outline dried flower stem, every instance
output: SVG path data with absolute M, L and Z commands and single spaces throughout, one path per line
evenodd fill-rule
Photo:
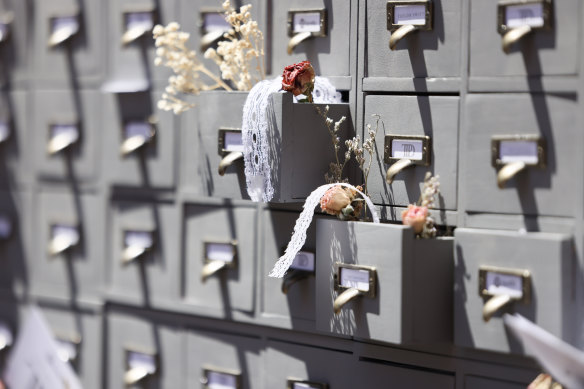
M 318 113 L 324 120 L 328 131 L 330 135 L 335 153 L 335 162 L 330 163 L 330 169 L 325 175 L 325 180 L 327 183 L 344 182 L 348 180 L 342 178 L 342 173 L 351 156 L 349 149 L 345 153 L 345 158 L 342 164 L 339 158 L 340 144 L 340 140 L 338 133 L 340 129 L 340 125 L 346 120 L 345 116 L 341 117 L 339 121 L 335 122 L 330 118 L 328 116 L 329 108 L 328 104 L 323 111 L 315 104 L 315 108 Z

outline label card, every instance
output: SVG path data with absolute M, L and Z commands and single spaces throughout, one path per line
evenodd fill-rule
M 394 8 L 394 19 L 393 24 L 398 25 L 426 25 L 426 5 L 396 5 Z
M 293 261 L 290 267 L 291 269 L 304 271 L 311 272 L 315 272 L 315 254 L 310 252 L 304 251 L 299 251 Z
M 226 21 L 224 15 L 218 12 L 207 12 L 202 16 L 203 22 L 203 29 L 205 32 L 224 31 L 231 29 L 231 25 Z
M 51 28 L 53 33 L 57 31 L 67 31 L 67 35 L 72 35 L 76 33 L 79 29 L 79 22 L 77 16 L 62 16 L 60 17 L 56 17 L 52 19 Z
M 124 134 L 126 138 L 130 138 L 134 136 L 140 136 L 146 138 L 150 138 L 152 135 L 152 127 L 150 123 L 141 121 L 131 121 L 126 123 L 124 127 Z
M 67 340 L 59 339 L 55 339 L 58 347 L 58 354 L 60 359 L 64 362 L 72 362 L 76 360 L 77 356 L 77 345 L 73 342 Z
M 79 138 L 79 130 L 77 125 L 73 124 L 54 124 L 50 126 L 50 135 L 53 139 L 58 136 L 62 137 L 67 138 L 70 144 L 76 142 Z
M 342 266 L 340 269 L 340 285 L 344 287 L 351 288 L 355 288 L 361 291 L 368 292 L 370 283 L 369 285 L 370 272 L 366 270 L 343 268 Z
M 405 139 L 392 139 L 392 158 L 402 158 L 414 160 L 423 160 L 423 140 Z
M 509 5 L 505 7 L 505 18 L 507 27 L 512 28 L 520 27 L 526 25 L 533 27 L 544 27 L 544 8 L 543 3 L 533 3 L 529 4 Z
M 5 349 L 6 347 L 10 347 L 13 343 L 13 336 L 12 332 L 10 328 L 6 323 L 1 323 L 0 321 L 0 351 Z
M 230 152 L 243 152 L 244 150 L 242 139 L 242 132 L 231 132 L 227 131 L 224 135 L 224 150 Z
M 148 249 L 152 248 L 153 244 L 153 237 L 151 231 L 126 231 L 124 235 L 124 243 L 126 247 L 138 247 L 144 249 Z
M 206 378 L 207 382 L 206 387 L 210 389 L 236 389 L 238 388 L 237 384 L 238 378 L 236 375 L 220 372 L 209 370 L 206 373 Z
M 229 243 L 213 243 L 209 242 L 205 244 L 206 255 L 206 259 L 212 261 L 229 262 L 233 262 L 235 255 L 234 246 Z
M 293 25 L 292 29 L 293 33 L 313 32 L 317 33 L 321 31 L 321 12 L 299 12 L 293 14 Z
M 538 145 L 536 141 L 520 140 L 501 140 L 499 147 L 499 159 L 502 163 L 523 162 L 530 164 L 538 164 Z
M 53 239 L 58 239 L 68 243 L 71 246 L 78 244 L 80 239 L 80 235 L 77 226 L 55 225 L 52 228 L 52 235 Z
M 146 31 L 153 29 L 154 25 L 152 12 L 147 11 L 145 12 L 135 12 L 127 13 L 125 17 L 126 25 L 126 30 L 130 30 L 137 29 L 141 30 Z
M 9 217 L 5 215 L 0 215 L 0 239 L 5 239 L 9 238 L 12 232 L 12 223 Z
M 513 298 L 520 299 L 523 297 L 523 279 L 520 275 L 506 274 L 489 271 L 486 273 L 485 288 L 490 295 L 507 295 Z
M 126 355 L 127 361 L 127 365 L 130 370 L 135 369 L 141 369 L 145 371 L 150 375 L 155 374 L 157 370 L 156 356 L 154 355 L 133 351 L 128 351 Z
M 7 122 L 3 121 L 1 122 L 0 123 L 0 142 L 2 142 L 9 138 L 10 132 L 10 126 Z

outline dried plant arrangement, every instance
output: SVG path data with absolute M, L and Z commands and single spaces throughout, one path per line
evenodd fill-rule
M 190 34 L 180 30 L 180 25 L 173 21 L 166 26 L 158 25 L 154 27 L 153 32 L 156 48 L 155 66 L 168 66 L 174 73 L 169 79 L 169 83 L 158 104 L 158 108 L 179 114 L 195 106 L 183 99 L 182 95 L 195 95 L 203 91 L 221 89 L 232 91 L 231 83 L 237 90 L 248 91 L 259 81 L 265 78 L 263 35 L 256 22 L 251 17 L 251 5 L 242 6 L 239 13 L 232 7 L 230 1 L 226 0 L 223 5 L 226 20 L 231 24 L 232 28 L 224 34 L 225 41 L 218 42 L 218 49 L 208 49 L 204 56 L 214 61 L 220 69 L 221 76 L 207 68 L 204 63 L 199 60 L 195 51 L 187 47 Z M 252 62 L 256 63 L 255 67 Z
M 436 230 L 433 218 L 429 216 L 428 209 L 433 206 L 436 196 L 440 194 L 438 176 L 434 176 L 428 171 L 425 176 L 423 189 L 417 204 L 410 204 L 407 209 L 402 212 L 402 224 L 411 226 L 418 237 L 428 239 L 436 236 Z

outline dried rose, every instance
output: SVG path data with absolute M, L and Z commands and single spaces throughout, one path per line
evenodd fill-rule
M 333 215 L 339 215 L 343 209 L 350 205 L 354 197 L 353 191 L 347 190 L 343 187 L 339 185 L 336 185 L 327 190 L 323 196 L 320 201 L 320 206 L 322 211 L 328 214 Z
M 402 223 L 405 225 L 411 226 L 416 234 L 420 234 L 423 230 L 428 214 L 428 208 L 424 206 L 419 206 L 410 204 L 407 209 L 402 212 Z
M 303 61 L 293 65 L 286 66 L 283 73 L 282 89 L 286 91 L 291 92 L 296 96 L 302 94 L 307 96 L 309 102 L 312 102 L 312 91 L 314 87 L 315 73 L 313 68 L 309 61 Z

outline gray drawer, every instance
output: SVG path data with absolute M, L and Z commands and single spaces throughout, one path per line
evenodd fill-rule
M 391 382 L 391 387 L 426 388 L 437 388 L 444 389 L 448 388 L 452 389 L 456 387 L 455 382 L 455 376 L 454 372 L 441 371 L 432 369 L 419 368 L 415 366 L 408 366 L 396 361 L 369 360 L 356 362 L 351 368 L 357 373 L 353 376 L 354 382 L 352 387 L 358 387 L 369 388 L 378 387 L 381 382 Z
M 107 183 L 118 186 L 135 186 L 165 188 L 174 187 L 176 179 L 175 175 L 176 155 L 178 136 L 175 130 L 175 116 L 169 112 L 164 112 L 156 108 L 156 103 L 160 97 L 160 92 L 146 93 L 137 93 L 111 94 L 104 95 L 104 108 L 103 112 L 104 126 L 103 174 Z
M 164 85 L 171 74 L 170 68 L 162 66 L 154 66 L 155 48 L 151 30 L 145 32 L 143 27 L 146 23 L 166 25 L 172 21 L 176 21 L 178 16 L 178 1 L 174 0 L 161 2 L 154 0 L 108 0 L 108 10 L 107 53 L 107 74 L 108 84 L 106 88 L 122 92 L 135 90 L 137 84 L 143 91 L 154 83 L 159 86 Z M 187 26 L 180 26 L 187 30 L 192 26 L 192 22 Z M 123 84 L 116 85 L 119 81 Z
M 378 114 L 384 122 L 385 128 L 380 124 L 376 139 L 377 163 L 373 162 L 369 179 L 369 194 L 375 204 L 406 206 L 417 202 L 423 187 L 424 176 L 429 170 L 435 176 L 440 176 L 440 196 L 435 203 L 436 208 L 455 210 L 457 206 L 457 174 L 459 98 L 442 96 L 388 96 L 370 95 L 365 97 L 365 122 L 370 123 L 375 130 L 375 118 L 371 115 Z M 398 173 L 391 184 L 386 183 L 386 171 L 391 165 L 384 163 L 385 135 L 395 135 L 398 141 L 400 136 L 428 136 L 430 145 L 430 166 L 413 165 Z M 383 169 L 377 167 L 382 165 Z
M 265 387 L 261 384 L 262 375 L 261 362 L 263 358 L 263 350 L 260 338 L 256 338 L 201 330 L 188 330 L 186 342 L 187 346 L 187 383 L 186 387 L 195 388 L 206 382 L 211 388 L 218 387 L 222 388 L 253 389 Z M 238 387 L 232 384 L 239 383 Z
M 573 241 L 569 236 L 555 233 L 524 233 L 508 231 L 470 229 L 460 228 L 455 231 L 456 246 L 455 251 L 455 343 L 460 346 L 484 349 L 502 352 L 523 353 L 523 349 L 515 337 L 505 329 L 502 318 L 503 313 L 518 313 L 555 335 L 569 342 L 577 336 L 571 328 L 576 321 L 576 305 L 574 291 L 576 274 L 573 253 Z M 495 296 L 510 295 L 512 299 L 497 310 L 484 308 L 486 303 L 493 304 Z M 482 315 L 487 311 L 492 315 L 489 321 L 485 322 Z M 482 268 L 488 273 L 479 274 Z M 502 290 L 503 286 L 510 290 Z
M 181 174 L 182 180 L 181 187 L 185 192 L 217 197 L 236 199 L 249 199 L 246 188 L 243 159 L 239 159 L 226 169 L 222 177 L 218 172 L 218 168 L 223 157 L 227 156 L 229 152 L 220 153 L 218 143 L 224 130 L 234 134 L 241 130 L 243 106 L 248 95 L 248 92 L 215 92 L 211 91 L 203 93 L 196 98 L 196 107 L 183 115 L 181 126 L 184 140 L 181 144 Z
M 360 386 L 351 386 L 351 375 L 357 370 L 353 370 L 354 358 L 352 353 L 322 348 L 313 347 L 270 340 L 267 345 L 265 353 L 263 371 L 271 373 L 264 376 L 264 388 L 289 388 L 286 381 L 291 380 L 301 383 L 310 382 L 309 388 L 347 388 Z M 329 386 L 316 386 L 323 383 Z M 295 386 L 297 388 L 306 386 Z
M 297 266 L 293 266 L 283 280 L 267 276 L 278 259 L 283 253 L 288 244 L 299 214 L 295 212 L 285 212 L 266 209 L 262 211 L 262 233 L 260 246 L 262 262 L 263 300 L 262 312 L 270 316 L 276 315 L 287 319 L 290 325 L 295 326 L 300 321 L 311 321 L 310 327 L 314 327 L 315 313 L 315 269 L 316 259 L 314 255 L 316 250 L 315 220 L 307 231 L 307 240 L 301 251 L 308 253 L 305 258 L 306 264 L 298 261 Z
M 179 245 L 180 241 L 178 211 L 175 204 L 167 203 L 154 203 L 124 202 L 120 201 L 111 204 L 111 225 L 109 229 L 109 294 L 116 299 L 133 303 L 160 305 L 175 304 L 179 298 L 179 285 L 181 268 Z
M 13 87 L 20 87 L 30 76 L 30 60 L 32 53 L 28 43 L 30 39 L 29 27 L 32 20 L 32 14 L 29 2 L 17 1 L 0 5 L 0 25 L 3 31 L 0 52 L 0 85 L 3 87 L 9 84 Z
M 502 36 L 498 33 L 497 2 L 490 0 L 472 0 L 470 8 L 471 12 L 470 46 L 470 74 L 471 80 L 482 77 L 492 77 L 556 75 L 574 75 L 578 73 L 578 52 L 579 38 L 582 34 L 582 27 L 579 20 L 582 3 L 577 0 L 552 1 L 552 27 L 548 30 L 539 30 L 531 32 L 512 47 L 510 54 L 505 54 L 502 49 Z
M 574 156 L 580 154 L 580 148 L 578 144 L 579 130 L 576 124 L 578 116 L 578 102 L 574 96 L 531 94 L 507 94 L 503 95 L 468 95 L 466 101 L 466 120 L 461 132 L 461 184 L 466 204 L 463 205 L 467 211 L 557 216 L 573 216 L 573 210 L 580 198 L 574 187 Z M 493 138 L 508 135 L 514 136 L 534 135 L 542 138 L 545 143 L 544 157 L 545 167 L 529 166 L 507 182 L 502 190 L 498 188 L 497 177 L 501 169 L 493 166 L 491 144 Z M 510 152 L 509 157 L 515 156 Z
M 104 67 L 103 42 L 102 38 L 104 25 L 103 20 L 103 15 L 104 8 L 100 2 L 85 0 L 80 1 L 72 0 L 60 0 L 50 1 L 34 0 L 34 8 L 34 77 L 39 84 L 66 86 L 73 79 L 78 82 L 95 84 L 100 81 Z M 52 39 L 56 44 L 61 38 L 70 37 L 55 46 L 49 45 Z
M 452 311 L 452 238 L 416 239 L 410 227 L 400 225 L 347 222 L 331 219 L 317 220 L 317 253 L 316 316 L 317 330 L 337 334 L 401 344 L 421 342 L 429 343 L 448 342 L 452 337 L 452 319 L 448 313 Z M 351 289 L 336 291 L 335 279 L 353 281 L 345 285 L 355 285 L 358 290 L 364 291 L 368 288 L 368 293 L 362 293 L 339 308 L 339 314 L 334 314 L 334 303 L 341 300 Z M 373 267 L 377 273 L 363 274 L 373 280 L 367 285 L 367 278 L 361 279 L 361 274 L 349 271 L 348 276 L 338 275 L 338 263 L 346 265 L 355 265 Z
M 113 389 L 138 388 L 158 389 L 167 388 L 185 388 L 185 360 L 186 356 L 184 332 L 179 328 L 151 320 L 111 313 L 107 319 L 107 354 L 105 358 L 107 365 L 107 387 Z M 139 377 L 142 372 L 149 373 L 132 385 L 124 385 L 125 376 Z
M 91 389 L 103 388 L 101 363 L 102 359 L 102 316 L 88 311 L 84 312 L 47 308 L 42 308 L 42 312 L 57 342 L 60 358 L 67 359 L 79 377 L 84 388 Z
M 253 312 L 254 308 L 256 257 L 256 235 L 257 231 L 256 210 L 252 208 L 236 207 L 228 205 L 220 206 L 197 204 L 187 204 L 185 208 L 184 220 L 185 292 L 185 303 L 203 312 L 224 317 L 230 316 L 229 310 Z M 213 266 L 222 264 L 226 266 L 214 270 Z
M 30 132 L 29 105 L 29 93 L 22 91 L 14 91 L 2 90 L 0 96 L 0 188 L 5 189 L 18 187 L 18 185 L 30 183 L 31 179 L 30 175 L 32 154 L 32 147 L 28 144 L 30 137 L 28 136 Z
M 363 81 L 363 90 L 430 90 L 437 87 L 436 83 L 444 83 L 442 90 L 458 90 L 461 73 L 461 19 L 462 1 L 456 0 L 430 1 L 433 9 L 432 30 L 420 29 L 407 35 L 398 42 L 394 50 L 390 50 L 389 43 L 391 36 L 396 33 L 388 30 L 387 0 L 376 0 L 367 2 L 366 57 L 365 79 Z M 400 2 L 399 6 L 408 5 Z
M 104 129 L 101 122 L 100 107 L 101 98 L 98 92 L 84 90 L 76 92 L 68 91 L 36 91 L 33 96 L 34 118 L 33 124 L 34 140 L 35 175 L 42 179 L 52 180 L 95 181 L 97 176 L 96 159 L 101 147 L 100 135 Z
M 31 259 L 31 238 L 30 233 L 33 201 L 30 192 L 5 192 L 1 191 L 0 197 L 0 294 L 22 297 L 28 291 L 31 268 L 29 267 Z
M 269 9 L 268 16 L 271 28 L 269 32 L 265 34 L 267 54 L 271 65 L 270 73 L 276 76 L 281 75 L 285 67 L 291 64 L 306 60 L 311 62 L 317 75 L 327 77 L 337 89 L 347 90 L 351 89 L 350 77 L 352 76 L 350 55 L 352 42 L 356 42 L 355 35 L 356 15 L 351 15 L 353 1 L 295 0 L 291 2 L 274 2 Z M 291 37 L 288 31 L 288 25 L 289 11 L 311 11 L 326 9 L 326 21 L 322 30 L 326 36 L 313 36 L 303 41 L 294 48 L 291 55 L 286 52 Z M 313 35 L 321 35 L 320 31 Z M 312 18 L 307 20 L 309 25 Z M 297 16 L 298 20 L 303 17 Z
M 103 246 L 103 228 L 105 221 L 102 201 L 100 197 L 90 194 L 71 194 L 67 192 L 57 192 L 41 191 L 35 199 L 38 209 L 34 221 L 34 256 L 30 261 L 31 294 L 38 296 L 72 300 L 99 302 L 103 279 L 104 263 L 100 254 Z

